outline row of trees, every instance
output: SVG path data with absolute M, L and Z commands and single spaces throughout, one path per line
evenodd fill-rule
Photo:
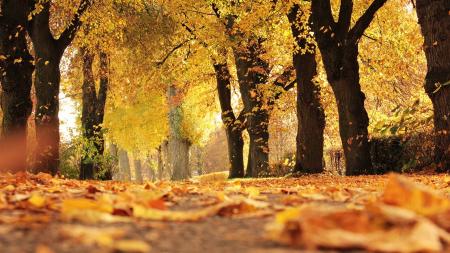
M 37 103 L 35 110 L 37 153 L 34 171 L 56 174 L 58 170 L 60 133 L 58 116 L 61 75 L 60 66 L 64 55 L 70 61 L 69 68 L 76 69 L 74 62 L 81 62 L 81 71 L 73 71 L 72 76 L 83 75 L 82 94 L 82 118 L 83 134 L 96 155 L 104 152 L 103 124 L 109 124 L 111 141 L 133 150 L 144 151 L 160 147 L 164 139 L 168 140 L 170 163 L 174 166 L 172 179 L 181 179 L 189 176 L 186 159 L 190 145 L 201 138 L 194 123 L 188 124 L 189 116 L 182 105 L 202 107 L 199 103 L 189 102 L 188 92 L 215 81 L 228 143 L 230 177 L 255 177 L 267 175 L 269 168 L 269 134 L 270 116 L 280 98 L 288 91 L 296 87 L 298 128 L 295 172 L 318 173 L 323 171 L 325 115 L 321 100 L 321 90 L 317 81 L 318 66 L 322 64 L 336 101 L 339 118 L 339 131 L 345 158 L 347 175 L 374 173 L 370 157 L 369 130 L 369 117 L 365 107 L 365 96 L 360 86 L 359 44 L 371 23 L 387 0 L 362 1 L 356 9 L 352 0 L 330 1 L 171 1 L 171 3 L 140 0 L 118 2 L 85 0 L 76 3 L 61 1 L 1 0 L 0 68 L 2 76 L 3 139 L 16 138 L 25 153 L 27 120 L 32 110 L 30 94 L 33 72 Z M 442 171 L 450 168 L 450 102 L 450 66 L 444 57 L 450 54 L 449 4 L 444 0 L 417 0 L 416 7 L 425 42 L 424 47 L 428 65 L 425 89 L 434 104 L 435 162 Z M 87 152 L 82 158 L 80 173 L 82 179 L 93 178 L 97 169 L 91 155 Z M 133 108 L 138 116 L 128 123 L 144 130 L 116 127 L 130 111 L 123 108 Z M 249 134 L 248 168 L 244 168 L 244 130 Z M 145 118 L 145 112 L 152 115 L 169 114 L 167 124 Z M 239 113 L 236 113 L 233 91 L 235 84 L 239 91 Z M 285 37 L 294 42 L 293 50 L 283 49 L 281 42 Z M 26 166 L 24 154 L 21 160 L 13 170 L 23 170 Z M 158 106 L 167 97 L 167 109 L 148 108 Z M 131 132 L 148 131 L 133 138 Z M 212 69 L 214 76 L 206 74 L 204 69 Z M 287 22 L 290 32 L 286 33 L 283 25 Z M 104 179 L 111 179 L 111 174 L 106 172 Z M 73 48 L 73 54 L 67 54 L 67 48 Z M 154 124 L 154 130 L 143 125 Z M 270 54 L 277 47 L 277 55 Z M 111 80 L 119 84 L 114 87 Z

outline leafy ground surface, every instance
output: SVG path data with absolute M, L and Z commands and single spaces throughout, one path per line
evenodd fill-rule
M 434 175 L 337 177 L 324 175 L 282 179 L 225 180 L 224 175 L 219 173 L 205 176 L 188 181 L 175 183 L 165 182 L 137 184 L 114 182 L 80 181 L 54 178 L 45 174 L 34 175 L 22 174 L 0 176 L 0 252 L 36 252 L 40 253 L 63 252 L 267 252 L 282 253 L 286 252 L 335 250 L 345 252 L 350 250 L 392 252 L 443 251 L 448 249 L 450 223 L 449 178 L 444 175 Z

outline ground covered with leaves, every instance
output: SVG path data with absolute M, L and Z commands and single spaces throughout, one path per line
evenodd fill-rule
M 64 252 L 294 252 L 301 250 L 322 251 L 327 250 L 347 251 L 408 252 L 444 251 L 449 249 L 450 237 L 450 219 L 449 178 L 444 175 L 405 175 L 343 177 L 320 175 L 295 178 L 226 180 L 224 173 L 212 174 L 182 182 L 163 182 L 138 184 L 118 182 L 83 181 L 54 178 L 46 174 L 21 174 L 0 176 L 0 252 L 32 252 L 41 253 Z

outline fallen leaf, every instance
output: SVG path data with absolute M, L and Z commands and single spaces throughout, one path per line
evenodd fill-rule
M 137 240 L 119 240 L 114 243 L 113 248 L 118 251 L 121 252 L 140 253 L 144 253 L 149 252 L 151 248 L 149 244 L 143 241 Z
M 450 200 L 437 192 L 421 184 L 415 183 L 400 175 L 392 174 L 382 195 L 381 200 L 384 204 L 392 205 L 404 208 L 426 216 L 433 215 L 439 213 L 444 212 L 450 208 Z

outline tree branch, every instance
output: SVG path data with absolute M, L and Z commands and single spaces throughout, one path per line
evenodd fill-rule
M 352 43 L 357 43 L 364 33 L 372 21 L 377 11 L 385 4 L 387 0 L 374 0 L 367 10 L 365 12 L 358 20 L 350 31 L 348 36 L 348 40 Z
M 157 67 L 158 67 L 162 66 L 173 53 L 182 47 L 189 42 L 193 40 L 194 39 L 190 38 L 186 40 L 177 45 L 169 51 L 167 55 L 160 61 L 156 62 Z
M 276 79 L 273 84 L 276 86 L 283 88 L 283 90 L 287 91 L 293 87 L 294 87 L 296 81 L 289 83 L 294 77 L 295 79 L 295 70 L 293 66 L 289 66 L 284 70 L 282 74 L 279 75 Z
M 57 41 L 60 49 L 64 50 L 72 41 L 75 37 L 76 33 L 82 24 L 81 18 L 83 14 L 88 8 L 92 4 L 93 0 L 82 0 L 69 26 L 62 33 Z
M 312 0 L 311 9 L 312 9 L 312 13 L 315 17 L 314 22 L 318 25 L 320 29 L 333 27 L 334 23 L 330 0 Z
M 350 27 L 351 23 L 351 18 L 353 10 L 353 0 L 341 0 L 339 13 L 338 24 L 337 22 L 338 30 L 338 34 L 346 34 L 348 31 Z

